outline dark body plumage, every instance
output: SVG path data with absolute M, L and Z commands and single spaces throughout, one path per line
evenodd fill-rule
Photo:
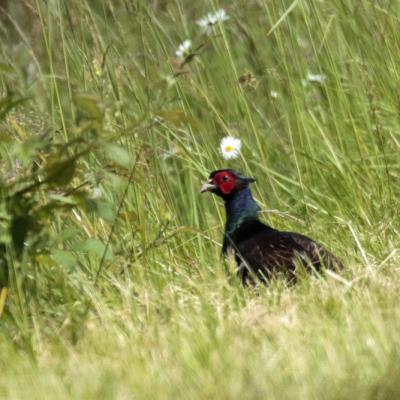
M 282 275 L 294 280 L 296 276 L 296 269 L 301 265 L 308 269 L 320 270 L 322 266 L 335 269 L 342 269 L 342 264 L 339 259 L 326 250 L 322 245 L 303 235 L 291 232 L 281 232 L 260 222 L 258 218 L 259 207 L 253 198 L 249 186 L 250 180 L 232 170 L 221 170 L 213 172 L 210 176 L 209 186 L 216 175 L 227 171 L 235 181 L 234 189 L 226 193 L 222 193 L 224 188 L 215 181 L 213 189 L 207 189 L 219 195 L 224 199 L 227 219 L 224 236 L 223 251 L 224 256 L 233 250 L 238 266 L 238 273 L 244 284 L 259 279 L 265 281 L 276 275 Z

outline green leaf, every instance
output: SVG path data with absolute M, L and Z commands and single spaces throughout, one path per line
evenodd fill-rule
M 66 228 L 59 232 L 57 232 L 57 241 L 60 242 L 64 242 L 71 239 L 78 237 L 79 233 L 80 235 L 80 230 L 76 228 L 72 227 L 68 228 Z
M 106 249 L 106 246 L 100 240 L 92 238 L 91 238 L 77 245 L 75 248 L 76 251 L 95 254 L 100 258 L 102 257 Z M 110 247 L 108 247 L 106 252 L 105 259 L 105 260 L 110 261 L 114 258 L 113 255 L 112 251 Z
M 72 267 L 76 265 L 77 264 L 77 260 L 73 253 L 69 251 L 59 250 L 52 250 L 51 258 L 58 264 L 67 267 Z
M 53 258 L 47 254 L 39 254 L 35 255 L 35 261 L 42 266 L 47 267 L 52 267 L 56 265 L 57 264 Z
M 104 150 L 105 152 L 105 156 L 116 164 L 122 167 L 127 168 L 131 165 L 131 158 L 129 154 L 125 149 L 120 146 L 113 144 L 110 143 L 105 146 Z
M 184 109 L 180 108 L 175 108 L 175 109 L 164 111 L 164 110 L 156 112 L 155 115 L 161 117 L 166 121 L 176 126 L 181 126 L 194 125 L 192 126 L 198 125 L 198 123 L 195 118 L 187 114 Z
M 77 198 L 76 198 L 72 196 L 66 196 L 54 194 L 49 194 L 48 198 L 57 202 L 65 204 L 74 206 L 78 204 Z
M 46 166 L 45 170 L 47 174 L 46 180 L 50 183 L 54 183 L 58 185 L 65 185 L 69 183 L 73 179 L 75 171 L 76 162 L 76 158 L 71 158 L 73 159 L 69 159 L 62 161 L 57 161 L 50 164 Z
M 4 143 L 8 144 L 13 142 L 14 139 L 13 139 L 12 135 L 6 132 L 1 132 L 0 135 L 0 143 Z
M 99 199 L 86 199 L 86 203 L 85 203 L 87 211 L 90 213 L 94 213 L 109 223 L 113 223 L 115 218 L 115 205 L 112 203 Z
M 74 99 L 79 111 L 86 117 L 89 119 L 102 120 L 104 112 L 102 104 L 100 98 L 90 95 L 74 95 Z
M 0 118 L 4 118 L 7 113 L 18 105 L 21 104 L 29 99 L 28 97 L 14 99 L 12 95 L 8 95 L 0 99 Z
M 114 223 L 115 213 L 115 205 L 112 203 L 106 201 L 102 201 L 101 200 L 97 201 L 97 211 L 98 215 L 106 221 L 110 223 Z
M 0 72 L 5 73 L 11 74 L 15 74 L 15 69 L 11 64 L 7 63 L 0 63 Z

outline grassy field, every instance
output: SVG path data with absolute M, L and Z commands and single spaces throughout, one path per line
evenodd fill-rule
M 0 322 L 0 399 L 391 399 L 400 398 L 400 254 L 399 184 L 400 166 L 399 70 L 400 60 L 400 3 L 396 1 L 336 0 L 332 1 L 240 0 L 231 1 L 139 0 L 4 1 L 0 7 L 0 284 L 10 290 Z M 224 216 L 223 204 L 214 197 L 197 193 L 210 171 L 225 167 L 237 169 L 257 179 L 254 189 L 266 222 L 280 229 L 303 232 L 321 242 L 341 258 L 347 267 L 339 276 L 304 276 L 291 288 L 278 278 L 267 287 L 242 288 L 235 276 L 233 264 L 220 258 Z M 243 141 L 239 159 L 225 161 L 218 150 L 221 138 L 231 135 Z M 203 29 L 196 21 L 223 8 L 230 18 Z M 180 58 L 175 53 L 186 38 L 192 40 L 192 49 Z

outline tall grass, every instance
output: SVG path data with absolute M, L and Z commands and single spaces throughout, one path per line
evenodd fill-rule
M 399 279 L 399 108 L 398 77 L 400 30 L 398 3 L 340 0 L 334 2 L 278 1 L 189 2 L 185 1 L 37 1 L 2 5 L 0 75 L 3 100 L 0 104 L 0 184 L 0 240 L 7 250 L 0 263 L 8 263 L 8 299 L 0 323 L 0 397 L 20 399 L 67 398 L 316 398 L 397 398 L 400 394 L 399 341 L 400 315 L 398 304 Z M 198 195 L 198 188 L 211 170 L 227 166 L 256 177 L 255 194 L 263 209 L 263 220 L 279 229 L 299 231 L 314 237 L 342 258 L 347 267 L 340 276 L 303 276 L 294 288 L 277 279 L 267 287 L 243 288 L 235 277 L 233 263 L 221 261 L 220 253 L 224 214 L 219 199 Z M 219 140 L 226 135 L 238 136 L 244 144 L 241 159 L 225 162 L 219 153 Z M 202 32 L 195 20 L 223 6 L 231 19 L 213 27 L 210 35 Z M 22 211 L 41 226 L 31 225 L 22 240 L 11 227 Z M 178 44 L 190 37 L 195 53 L 183 63 L 174 57 Z M 34 188 L 21 198 L 14 194 L 32 184 Z M 319 83 L 307 78 L 308 74 L 318 75 Z

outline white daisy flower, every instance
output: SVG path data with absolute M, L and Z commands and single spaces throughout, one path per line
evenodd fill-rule
M 196 21 L 196 22 L 201 28 L 209 33 L 211 30 L 209 19 L 211 16 L 211 14 L 208 14 L 208 15 Z
M 273 90 L 271 90 L 270 94 L 271 98 L 276 99 L 277 99 L 279 95 L 277 91 Z
M 241 147 L 241 140 L 237 138 L 229 136 L 222 138 L 220 145 L 220 150 L 223 157 L 223 158 L 227 160 L 232 158 L 236 158 L 239 156 Z
M 215 23 L 219 21 L 221 22 L 225 21 L 229 19 L 229 17 L 224 9 L 219 9 L 214 15 Z
M 323 84 L 326 79 L 326 75 L 322 74 L 318 74 L 308 73 L 307 76 L 307 81 L 310 82 L 314 83 L 318 83 Z
M 212 30 L 212 26 L 218 23 L 218 22 L 222 22 L 227 20 L 230 18 L 229 17 L 224 9 L 219 9 L 215 14 L 209 13 L 204 17 L 195 22 L 206 32 L 210 34 Z
M 191 40 L 187 39 L 186 40 L 182 42 L 179 46 L 177 52 L 176 50 L 176 55 L 177 57 L 182 59 L 186 57 L 189 54 L 192 47 L 192 43 Z

